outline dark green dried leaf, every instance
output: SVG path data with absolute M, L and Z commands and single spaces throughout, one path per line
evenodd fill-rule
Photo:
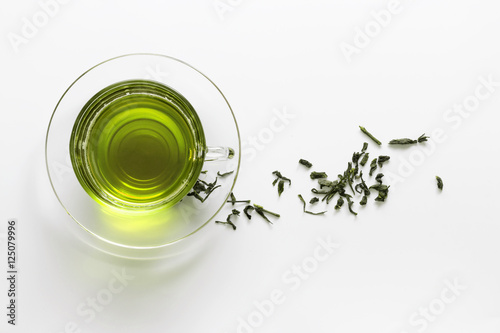
M 251 205 L 247 205 L 244 209 L 244 214 L 248 217 L 246 218 L 251 219 L 251 211 L 255 210 L 253 209 L 255 208 Z
M 437 184 L 438 189 L 442 190 L 443 188 L 443 183 L 442 179 L 438 176 L 436 176 Z
M 234 170 L 224 173 L 221 174 L 218 170 L 217 175 L 220 177 L 224 177 L 233 173 L 234 173 Z
M 314 197 L 308 202 L 311 204 L 317 203 L 319 200 L 319 198 L 318 197 Z
M 368 143 L 366 142 L 363 143 L 362 151 L 363 153 L 366 152 L 366 151 L 368 147 Z
M 425 136 L 425 133 L 423 134 L 417 139 L 418 143 L 426 142 L 430 137 L 429 136 Z
M 378 165 L 381 169 L 383 165 L 383 163 L 384 163 L 390 160 L 390 156 L 380 155 L 378 158 Z
M 300 159 L 299 162 L 301 164 L 307 167 L 308 168 L 312 167 L 313 164 L 308 161 L 304 159 Z
M 275 213 L 274 213 L 263 208 L 262 206 L 254 204 L 255 205 L 253 205 L 256 212 L 268 222 L 272 224 L 272 222 L 267 218 L 266 213 L 274 216 L 279 218 L 280 216 L 279 214 Z
M 282 179 L 280 179 L 278 183 L 278 193 L 280 197 L 283 192 L 284 190 L 284 185 L 285 181 Z
M 360 162 L 359 164 L 362 166 L 366 166 L 365 165 L 368 161 L 369 157 L 369 153 L 367 151 L 363 156 L 363 157 Z
M 273 173 L 276 177 L 277 175 L 277 180 L 281 179 L 285 181 L 288 181 L 290 186 L 291 184 L 291 180 L 288 178 L 284 176 L 278 171 L 274 171 Z M 273 183 L 273 186 L 276 182 L 276 179 Z
M 374 159 L 373 159 L 370 165 L 370 169 L 369 176 L 372 176 L 373 172 L 377 169 L 377 158 L 376 158 Z
M 310 178 L 313 179 L 326 178 L 328 177 L 326 173 L 324 172 L 317 172 L 313 171 L 312 173 L 311 171 Z
M 349 195 L 347 198 L 346 196 L 348 204 L 348 208 L 349 210 L 352 214 L 357 216 L 357 212 L 353 211 L 352 206 L 354 203 L 351 199 Z
M 226 201 L 228 202 L 226 203 L 230 203 L 234 206 L 235 203 L 249 203 L 252 201 L 250 200 L 236 200 L 236 198 L 232 192 L 231 192 L 230 197 L 231 199 Z
M 399 139 L 394 139 L 389 142 L 390 145 L 407 145 L 416 144 L 417 142 L 417 140 L 413 140 L 408 138 L 403 138 Z
M 223 221 L 215 221 L 215 223 L 231 225 L 230 226 L 234 229 L 232 230 L 236 230 L 236 226 L 231 220 L 231 216 L 234 215 L 238 216 L 240 215 L 240 211 L 233 209 L 232 212 L 227 217 L 225 222 Z
M 320 185 L 320 188 L 327 187 L 332 187 L 339 183 L 337 182 L 339 181 L 330 181 L 326 179 L 323 178 L 318 180 L 318 184 Z
M 333 207 L 337 210 L 339 210 L 342 206 L 344 204 L 344 200 L 343 197 L 339 197 L 339 200 L 338 198 L 337 203 L 335 207 Z

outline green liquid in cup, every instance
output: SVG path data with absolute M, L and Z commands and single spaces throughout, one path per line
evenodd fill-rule
M 133 209 L 148 209 L 173 205 L 185 196 L 196 182 L 202 167 L 206 148 L 205 139 L 200 121 L 194 109 L 184 97 L 174 90 L 157 82 L 142 80 L 132 80 L 114 84 L 100 91 L 84 106 L 75 123 L 70 142 L 70 152 L 72 164 L 78 179 L 82 186 L 92 197 L 105 205 Z

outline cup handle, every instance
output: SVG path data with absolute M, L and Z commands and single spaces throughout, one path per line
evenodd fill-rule
M 233 149 L 228 147 L 220 147 L 216 146 L 218 147 L 207 147 L 206 150 L 205 157 L 204 161 L 222 161 L 226 160 L 231 159 L 234 157 L 235 153 Z

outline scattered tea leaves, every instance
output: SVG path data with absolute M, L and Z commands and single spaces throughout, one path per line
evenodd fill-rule
M 384 176 L 384 174 L 382 173 L 378 173 L 376 177 L 375 176 L 375 180 L 381 184 L 382 184 L 382 179 Z
M 443 182 L 441 178 L 442 177 L 436 176 L 437 184 L 437 186 L 439 190 L 443 190 Z
M 310 199 L 309 203 L 312 204 L 316 203 L 320 200 L 319 199 L 318 197 L 314 197 Z
M 367 203 L 367 196 L 365 195 L 364 194 L 359 204 L 362 205 L 366 205 Z
M 376 138 L 369 132 L 363 127 L 361 126 L 359 126 L 360 130 L 370 138 L 378 145 L 381 145 L 381 142 Z
M 308 161 L 304 159 L 300 159 L 299 162 L 301 164 L 308 168 L 310 168 L 314 165 Z

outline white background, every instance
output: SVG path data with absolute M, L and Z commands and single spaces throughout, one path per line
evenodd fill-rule
M 500 83 L 499 5 L 493 0 L 402 1 L 387 25 L 378 31 L 372 13 L 387 9 L 389 1 L 202 0 L 192 1 L 72 1 L 60 5 L 56 14 L 20 45 L 12 47 L 12 33 L 21 36 L 24 23 L 42 10 L 38 1 L 2 1 L 0 16 L 1 119 L 0 124 L 0 224 L 1 262 L 6 260 L 5 232 L 8 217 L 19 220 L 19 271 L 18 326 L 6 324 L 7 283 L 0 272 L 0 332 L 52 333 L 69 332 L 322 332 L 467 332 L 500 333 L 500 253 L 498 208 L 498 132 L 500 88 L 497 84 L 473 111 L 460 114 L 449 111 L 456 104 L 476 101 L 476 89 L 482 92 L 480 77 Z M 195 259 L 173 268 L 162 262 L 133 262 L 102 254 L 82 244 L 64 226 L 73 223 L 57 201 L 46 175 L 44 157 L 45 133 L 53 108 L 66 88 L 82 72 L 105 59 L 132 52 L 162 53 L 182 59 L 205 73 L 223 90 L 237 117 L 244 146 L 241 171 L 235 190 L 238 199 L 251 199 L 283 215 L 271 226 L 257 217 L 249 221 L 240 216 L 236 232 L 223 225 L 210 224 L 204 231 L 212 240 Z M 315 169 L 336 176 L 366 139 L 357 127 L 363 124 L 386 144 L 379 148 L 370 143 L 371 154 L 389 154 L 392 158 L 382 171 L 394 175 L 388 201 L 380 206 L 371 201 L 355 218 L 345 209 L 335 213 L 331 203 L 325 216 L 304 215 L 297 194 L 311 198 L 308 171 L 296 163 L 300 157 L 312 161 Z M 77 309 L 106 289 L 117 271 L 135 277 L 92 317 L 78 314 Z M 432 136 L 430 143 L 407 149 L 391 149 L 386 143 L 394 137 L 417 137 L 424 132 Z M 341 247 L 316 266 L 313 255 L 319 240 L 331 239 Z M 292 186 L 278 199 L 271 172 L 277 169 L 293 180 Z M 348 59 L 340 49 L 344 42 L 355 47 L 360 30 L 368 27 L 372 36 Z M 263 315 L 254 302 L 267 304 L 274 289 L 283 292 L 282 303 L 275 306 L 271 314 Z M 310 273 L 292 284 L 290 280 L 292 266 L 306 264 Z M 286 112 L 292 117 L 269 134 L 276 112 Z M 441 194 L 436 188 L 435 175 L 440 175 L 446 184 Z M 457 283 L 465 289 L 451 294 L 447 283 Z M 417 314 L 431 306 L 429 320 Z M 216 3 L 226 5 L 220 13 L 214 8 Z M 254 326 L 237 328 L 244 321 Z M 225 219 L 229 207 L 218 216 Z

